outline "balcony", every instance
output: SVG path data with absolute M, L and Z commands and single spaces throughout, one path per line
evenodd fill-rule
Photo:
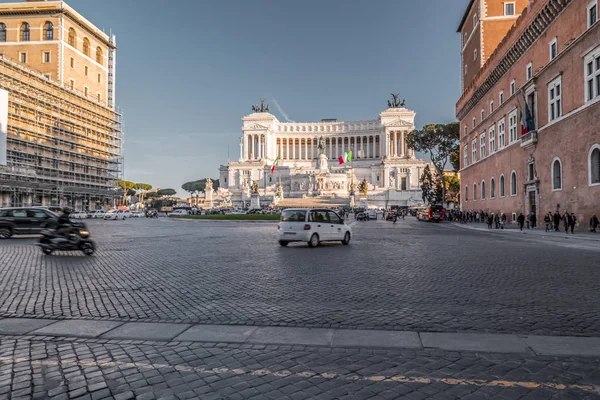
M 524 135 L 521 136 L 521 148 L 528 148 L 536 145 L 538 141 L 538 134 L 537 130 L 533 130 Z

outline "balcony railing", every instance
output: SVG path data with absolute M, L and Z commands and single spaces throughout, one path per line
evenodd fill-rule
M 529 147 L 534 145 L 537 144 L 538 140 L 538 134 L 537 130 L 533 130 L 521 136 L 521 147 Z

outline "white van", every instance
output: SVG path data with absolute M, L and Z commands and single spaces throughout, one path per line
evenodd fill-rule
M 307 242 L 310 247 L 317 247 L 321 242 L 332 241 L 340 241 L 345 245 L 349 245 L 352 235 L 351 229 L 337 213 L 331 210 L 325 209 L 286 209 L 281 214 L 281 218 L 278 227 L 279 245 L 286 246 L 291 242 Z

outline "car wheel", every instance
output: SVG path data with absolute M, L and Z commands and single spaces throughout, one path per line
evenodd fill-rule
M 290 243 L 286 241 L 279 241 L 280 246 L 285 247 Z
M 309 247 L 313 248 L 318 246 L 319 244 L 319 237 L 316 233 L 312 235 L 309 242 L 308 241 Z
M 46 248 L 42 248 L 42 250 L 43 254 L 48 255 L 52 255 L 53 251 L 52 249 Z
M 9 239 L 12 235 L 12 231 L 10 228 L 6 227 L 0 227 L 0 239 Z
M 344 240 L 343 238 L 342 243 L 343 245 L 347 245 L 349 244 L 351 239 L 351 235 L 350 232 L 346 232 L 344 236 Z

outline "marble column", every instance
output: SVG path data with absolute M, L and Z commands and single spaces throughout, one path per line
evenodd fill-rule
M 305 137 L 304 139 L 305 151 L 304 155 L 304 159 L 307 160 L 309 159 L 308 154 L 308 138 Z

